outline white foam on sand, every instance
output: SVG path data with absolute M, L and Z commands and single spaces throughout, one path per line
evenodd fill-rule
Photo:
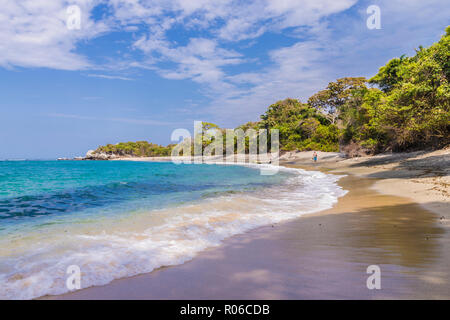
M 180 207 L 153 211 L 131 215 L 126 219 L 118 219 L 110 221 L 95 221 L 85 225 L 62 225 L 52 226 L 45 235 L 39 232 L 32 236 L 22 237 L 16 240 L 0 241 L 0 299 L 29 299 L 47 295 L 62 294 L 69 291 L 66 286 L 67 268 L 72 265 L 80 266 L 81 273 L 81 288 L 106 284 L 116 279 L 150 272 L 158 267 L 181 264 L 193 258 L 202 250 L 220 245 L 224 239 L 259 227 L 288 220 L 307 214 L 331 208 L 346 191 L 336 184 L 341 176 L 325 174 L 321 172 L 279 167 L 280 170 L 288 171 L 293 174 L 282 184 L 249 192 L 223 195 Z

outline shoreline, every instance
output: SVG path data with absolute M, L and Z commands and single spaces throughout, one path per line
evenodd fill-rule
M 293 165 L 301 168 L 339 174 L 352 174 L 356 176 L 376 180 L 372 188 L 383 194 L 409 198 L 410 200 L 423 206 L 428 210 L 445 217 L 445 220 L 450 220 L 450 148 L 429 152 L 421 151 L 417 152 L 390 154 L 344 159 L 339 159 L 337 154 L 322 153 L 326 160 L 321 163 L 311 164 L 309 153 L 304 153 L 300 156 L 293 155 L 294 160 L 290 160 L 289 155 L 280 163 Z
M 369 173 L 364 166 L 353 166 L 369 159 L 347 160 L 336 160 L 337 155 L 319 155 L 319 160 L 328 157 L 318 164 L 311 165 L 309 155 L 304 153 L 294 159 L 282 159 L 283 165 L 338 174 L 348 174 L 337 183 L 349 191 L 333 208 L 268 227 L 262 227 L 226 239 L 220 247 L 207 249 L 199 254 L 192 260 L 181 265 L 159 268 L 147 274 L 115 280 L 106 286 L 88 288 L 58 296 L 42 297 L 46 299 L 251 299 L 368 298 L 450 298 L 450 277 L 446 267 L 450 260 L 446 249 L 449 243 L 447 216 L 442 219 L 409 199 L 410 194 L 404 194 L 400 197 L 386 194 L 392 190 L 384 189 L 385 195 L 377 190 L 392 178 L 371 177 L 374 172 L 381 172 L 376 168 L 372 168 Z M 366 274 L 361 262 L 353 261 L 361 255 L 366 256 L 368 264 L 381 264 L 383 273 L 390 279 L 385 290 L 371 291 L 365 288 Z M 439 214 L 448 206 L 448 202 L 418 201 L 422 206 Z M 321 260 L 329 261 L 332 256 L 339 261 L 330 263 L 329 270 L 318 273 L 314 270 L 322 267 Z M 329 289 L 321 277 L 332 279 L 337 283 Z M 218 260 L 224 266 L 219 274 L 213 271 L 217 266 Z M 321 230 L 327 225 L 335 226 L 325 234 Z M 362 239 L 369 244 L 367 248 L 357 246 Z M 293 246 L 302 252 L 298 255 L 289 252 Z M 346 226 L 350 223 L 358 225 L 357 232 Z M 276 247 L 276 252 L 267 252 L 265 247 Z M 231 279 L 237 279 L 235 285 L 227 284 Z M 345 242 L 343 247 L 334 245 L 335 242 Z M 382 228 L 373 229 L 374 221 L 376 226 L 381 224 Z M 389 217 L 379 221 L 378 215 Z M 325 238 L 317 239 L 317 231 Z M 322 244 L 318 247 L 312 238 Z M 293 288 L 291 282 L 295 283 L 299 289 Z M 308 245 L 316 248 L 312 252 Z M 245 272 L 240 269 L 247 265 Z M 269 262 L 269 266 L 260 268 Z M 195 283 L 187 279 L 196 279 Z
M 319 162 L 315 165 L 311 160 L 313 151 L 299 152 L 288 152 L 282 155 L 278 159 L 280 166 L 290 166 L 308 170 L 317 170 L 322 172 L 340 174 L 353 174 L 360 177 L 380 179 L 373 186 L 374 190 L 384 194 L 408 197 L 413 201 L 422 205 L 427 209 L 444 216 L 450 221 L 450 170 L 450 148 L 430 152 L 423 151 L 404 153 L 383 154 L 372 156 L 349 158 L 343 157 L 341 153 L 331 152 L 319 152 Z M 172 162 L 172 157 L 143 157 L 139 158 L 125 157 L 120 157 L 109 161 L 132 161 L 155 162 Z M 194 162 L 195 158 L 189 157 L 176 157 L 180 161 L 190 160 Z M 400 166 L 404 163 L 412 160 L 412 165 Z M 243 164 L 251 164 L 247 156 Z M 267 162 L 261 161 L 254 164 L 268 164 Z M 217 157 L 210 157 L 209 161 L 217 160 Z M 413 168 L 416 160 L 418 168 Z M 436 168 L 436 162 L 441 162 Z M 438 205 L 433 202 L 443 202 Z M 433 158 L 442 158 L 437 161 Z M 240 164 L 232 162 L 227 164 Z M 268 159 L 265 155 L 262 159 Z M 418 177 L 423 181 L 417 181 Z M 225 157 L 225 161 L 230 160 Z M 426 162 L 431 159 L 431 163 Z

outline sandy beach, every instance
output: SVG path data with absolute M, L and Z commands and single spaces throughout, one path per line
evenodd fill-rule
M 221 246 L 203 251 L 192 260 L 181 265 L 160 268 L 148 274 L 116 280 L 106 286 L 92 287 L 60 296 L 44 297 L 52 299 L 386 299 L 390 298 L 437 299 L 450 299 L 450 232 L 450 183 L 449 179 L 450 153 L 448 149 L 432 152 L 420 152 L 347 159 L 336 153 L 319 153 L 319 162 L 311 163 L 311 152 L 286 153 L 279 159 L 282 165 L 347 175 L 338 182 L 345 189 L 349 191 L 333 208 L 286 222 L 261 228 L 227 239 Z M 369 265 L 378 265 L 381 269 L 381 290 L 368 290 L 366 284 L 367 276 L 366 270 Z
M 169 318 L 280 317 L 281 312 L 305 313 L 298 300 L 450 300 L 450 25 L 448 17 L 450 1 L 369 1 L 347 0 L 222 1 L 204 0 L 25 1 L 1 0 L 0 39 L 0 67 L 3 89 L 0 117 L 0 300 L 115 300 L 144 300 L 145 305 L 153 304 Z M 213 300 L 234 300 L 223 304 Z

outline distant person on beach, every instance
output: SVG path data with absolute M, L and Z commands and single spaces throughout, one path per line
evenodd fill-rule
M 313 156 L 314 163 L 315 162 L 317 162 L 317 156 L 318 158 L 317 152 L 314 151 Z

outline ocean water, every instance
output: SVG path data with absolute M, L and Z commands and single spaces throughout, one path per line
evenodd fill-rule
M 66 293 L 67 268 L 73 264 L 81 269 L 81 288 L 106 284 L 115 279 L 152 271 L 157 267 L 180 264 L 191 259 L 202 250 L 219 245 L 225 238 L 262 226 L 279 222 L 329 208 L 346 192 L 337 185 L 338 176 L 297 169 L 281 168 L 276 175 L 260 175 L 259 166 L 157 163 L 149 162 L 113 161 L 0 161 L 0 299 L 29 299 L 51 294 Z

